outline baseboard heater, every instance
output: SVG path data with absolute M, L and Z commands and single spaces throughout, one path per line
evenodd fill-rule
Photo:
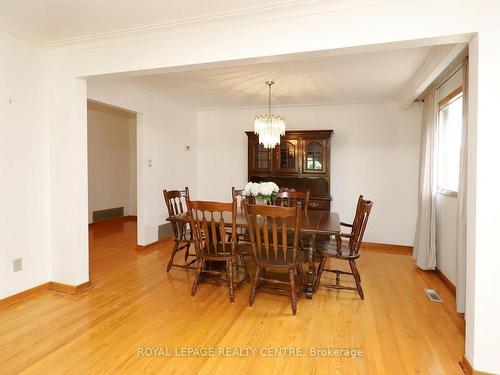
M 158 240 L 161 240 L 165 238 L 173 235 L 173 232 L 171 223 L 164 223 L 166 224 L 159 225 L 158 228 Z

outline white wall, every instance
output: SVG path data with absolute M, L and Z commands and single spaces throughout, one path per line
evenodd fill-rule
M 137 119 L 135 115 L 134 118 L 128 118 L 128 137 L 129 143 L 128 148 L 129 152 L 128 154 L 129 158 L 128 163 L 129 168 L 128 191 L 128 202 L 129 206 L 128 210 L 126 214 L 134 216 L 137 216 Z
M 334 129 L 331 145 L 331 193 L 333 200 L 332 210 L 339 212 L 344 221 L 349 221 L 353 218 L 357 197 L 361 194 L 375 202 L 365 236 L 365 241 L 404 245 L 412 245 L 414 238 L 418 184 L 418 174 L 421 128 L 421 104 L 415 103 L 406 111 L 401 111 L 395 102 L 275 108 L 273 112 L 283 114 L 287 119 L 287 129 L 305 130 L 312 129 Z M 253 117 L 266 109 L 237 110 L 203 111 L 198 115 L 198 159 L 197 170 L 199 195 L 205 199 L 229 200 L 231 186 L 242 187 L 247 181 L 247 137 L 244 131 L 253 130 Z
M 49 281 L 50 277 L 50 227 L 49 162 L 48 73 L 45 54 L 41 49 L 15 38 L 0 31 L 0 195 L 0 206 L 2 212 L 0 216 L 0 299 Z M 13 273 L 12 259 L 23 257 L 23 271 Z
M 196 179 L 194 171 L 196 170 L 196 158 L 193 151 L 186 151 L 186 145 L 196 150 L 196 116 L 195 112 L 178 104 L 174 103 L 155 93 L 132 85 L 127 80 L 93 80 L 88 83 L 88 97 L 97 101 L 133 111 L 138 112 L 137 121 L 137 183 L 138 243 L 143 246 L 158 240 L 158 225 L 164 224 L 167 216 L 162 190 L 183 189 L 186 185 L 196 192 Z M 152 160 L 152 167 L 147 163 Z
M 94 211 L 120 207 L 124 207 L 124 215 L 136 215 L 137 210 L 136 203 L 136 140 L 136 119 L 131 119 L 129 114 L 114 110 L 107 110 L 95 105 L 90 105 L 87 113 L 88 155 L 89 190 L 88 207 L 89 223 L 92 223 L 92 217 Z
M 436 235 L 437 257 L 437 268 L 456 286 L 457 266 L 457 236 L 458 214 L 458 202 L 457 197 L 444 195 L 437 193 L 437 231 Z M 438 101 L 444 98 L 462 85 L 462 69 L 459 69 L 456 73 L 447 80 L 438 90 Z
M 436 236 L 437 268 L 456 286 L 457 266 L 457 236 L 458 214 L 458 203 L 456 197 L 441 194 L 437 193 L 437 218 L 436 222 L 437 228 Z

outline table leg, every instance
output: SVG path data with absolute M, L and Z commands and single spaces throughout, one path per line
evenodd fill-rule
M 308 264 L 309 264 L 307 281 L 306 292 L 306 298 L 308 299 L 312 299 L 314 282 L 315 280 L 315 270 L 316 272 L 314 261 L 314 254 L 316 250 L 316 236 L 314 233 L 311 237 L 311 240 L 309 248 L 309 254 Z

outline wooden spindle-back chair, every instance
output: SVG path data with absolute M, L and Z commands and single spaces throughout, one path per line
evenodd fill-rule
M 225 273 L 227 278 L 224 280 L 218 279 L 217 281 L 228 285 L 229 289 L 230 303 L 234 302 L 234 289 L 239 285 L 239 281 L 235 281 L 233 270 L 234 266 L 238 270 L 238 258 L 243 262 L 245 273 L 245 278 L 249 281 L 248 272 L 246 268 L 245 259 L 238 253 L 236 243 L 236 238 L 229 233 L 236 233 L 236 226 L 237 204 L 236 200 L 230 203 L 226 203 L 203 201 L 192 201 L 188 200 L 190 222 L 195 242 L 195 246 L 199 262 L 195 279 L 193 283 L 191 294 L 194 296 L 196 292 L 198 284 L 201 280 L 200 275 L 205 274 L 221 276 Z M 208 267 L 208 262 L 225 262 L 225 272 Z
M 301 276 L 302 288 L 305 284 L 305 277 L 302 269 L 303 253 L 298 251 L 299 229 L 301 205 L 300 201 L 295 207 L 286 207 L 244 204 L 252 247 L 252 254 L 257 267 L 255 279 L 248 305 L 252 306 L 260 283 L 279 287 L 267 288 L 267 290 L 281 293 L 285 292 L 290 295 L 293 315 L 296 314 L 298 296 L 301 290 L 296 291 L 295 282 L 295 271 Z M 284 269 L 288 271 L 289 281 L 283 281 L 266 277 L 268 269 Z
M 307 215 L 308 211 L 310 193 L 309 189 L 304 192 L 293 190 L 287 190 L 279 191 L 276 196 L 275 200 L 275 204 L 279 206 L 290 207 L 295 207 L 299 201 L 303 210 L 303 213 Z M 310 237 L 305 237 L 299 236 L 299 248 L 304 251 L 310 246 Z
M 192 235 L 188 227 L 188 221 L 187 216 L 185 221 L 171 220 L 171 218 L 187 211 L 187 201 L 189 198 L 189 188 L 187 187 L 183 190 L 163 190 L 164 199 L 167 207 L 168 215 L 167 221 L 170 221 L 174 238 L 174 247 L 167 266 L 167 272 L 169 272 L 172 266 L 188 269 L 196 260 L 196 254 L 189 251 L 191 246 L 194 242 Z M 174 258 L 177 252 L 181 251 L 181 250 L 185 249 L 185 253 L 184 258 L 185 264 L 174 264 Z M 193 258 L 189 263 L 187 262 L 189 257 Z
M 246 194 L 245 189 L 237 189 L 234 187 L 232 187 L 232 199 L 237 201 L 237 210 L 243 210 L 244 201 L 251 204 L 254 204 L 254 197 Z M 248 235 L 248 231 L 244 228 L 237 228 L 237 242 L 240 244 L 244 243 L 248 244 L 250 243 L 250 239 Z M 246 248 L 240 246 L 245 255 L 249 255 Z
M 308 205 L 309 207 L 310 190 L 306 190 L 305 192 L 297 191 L 281 191 L 277 193 L 275 200 L 275 204 L 279 206 L 290 207 L 295 207 L 297 204 L 297 202 L 301 202 L 301 207 L 307 215 Z
M 237 206 L 242 209 L 243 209 L 243 204 L 246 199 L 249 203 L 253 203 L 249 201 L 253 198 L 251 195 L 247 195 L 245 191 L 245 189 L 237 189 L 234 187 L 232 187 L 232 200 L 236 199 L 237 201 Z
M 341 238 L 349 239 L 347 243 L 343 242 L 331 241 L 328 247 L 318 249 L 321 259 L 317 273 L 317 278 L 315 282 L 315 291 L 320 285 L 321 276 L 324 271 L 331 272 L 336 274 L 336 284 L 326 284 L 322 286 L 334 289 L 339 289 L 356 290 L 362 300 L 364 297 L 364 293 L 361 284 L 361 278 L 356 265 L 356 260 L 360 255 L 360 249 L 370 213 L 373 205 L 373 201 L 365 200 L 361 195 L 358 200 L 355 217 L 352 224 L 341 223 L 342 226 L 351 228 L 350 233 L 341 233 Z M 334 269 L 326 269 L 325 265 L 327 258 L 334 258 L 348 261 L 352 272 L 341 271 Z M 347 274 L 353 276 L 356 284 L 356 288 L 345 286 L 340 284 L 340 274 Z

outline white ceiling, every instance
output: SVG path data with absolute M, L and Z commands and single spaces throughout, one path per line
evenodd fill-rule
M 199 109 L 256 107 L 267 105 L 267 87 L 264 83 L 267 79 L 277 82 L 273 87 L 273 105 L 308 105 L 389 100 L 397 100 L 403 87 L 432 47 L 426 47 L 370 53 L 323 57 L 306 57 L 285 61 L 177 72 L 166 73 L 128 78 L 134 84 L 155 91 L 174 101 Z
M 12 1 L 0 0 L 0 28 L 17 33 L 43 44 L 55 44 L 63 41 L 149 28 L 222 16 L 226 16 L 270 8 L 292 5 L 298 3 L 306 3 L 312 1 L 284 0 L 109 0 L 18 0 Z

